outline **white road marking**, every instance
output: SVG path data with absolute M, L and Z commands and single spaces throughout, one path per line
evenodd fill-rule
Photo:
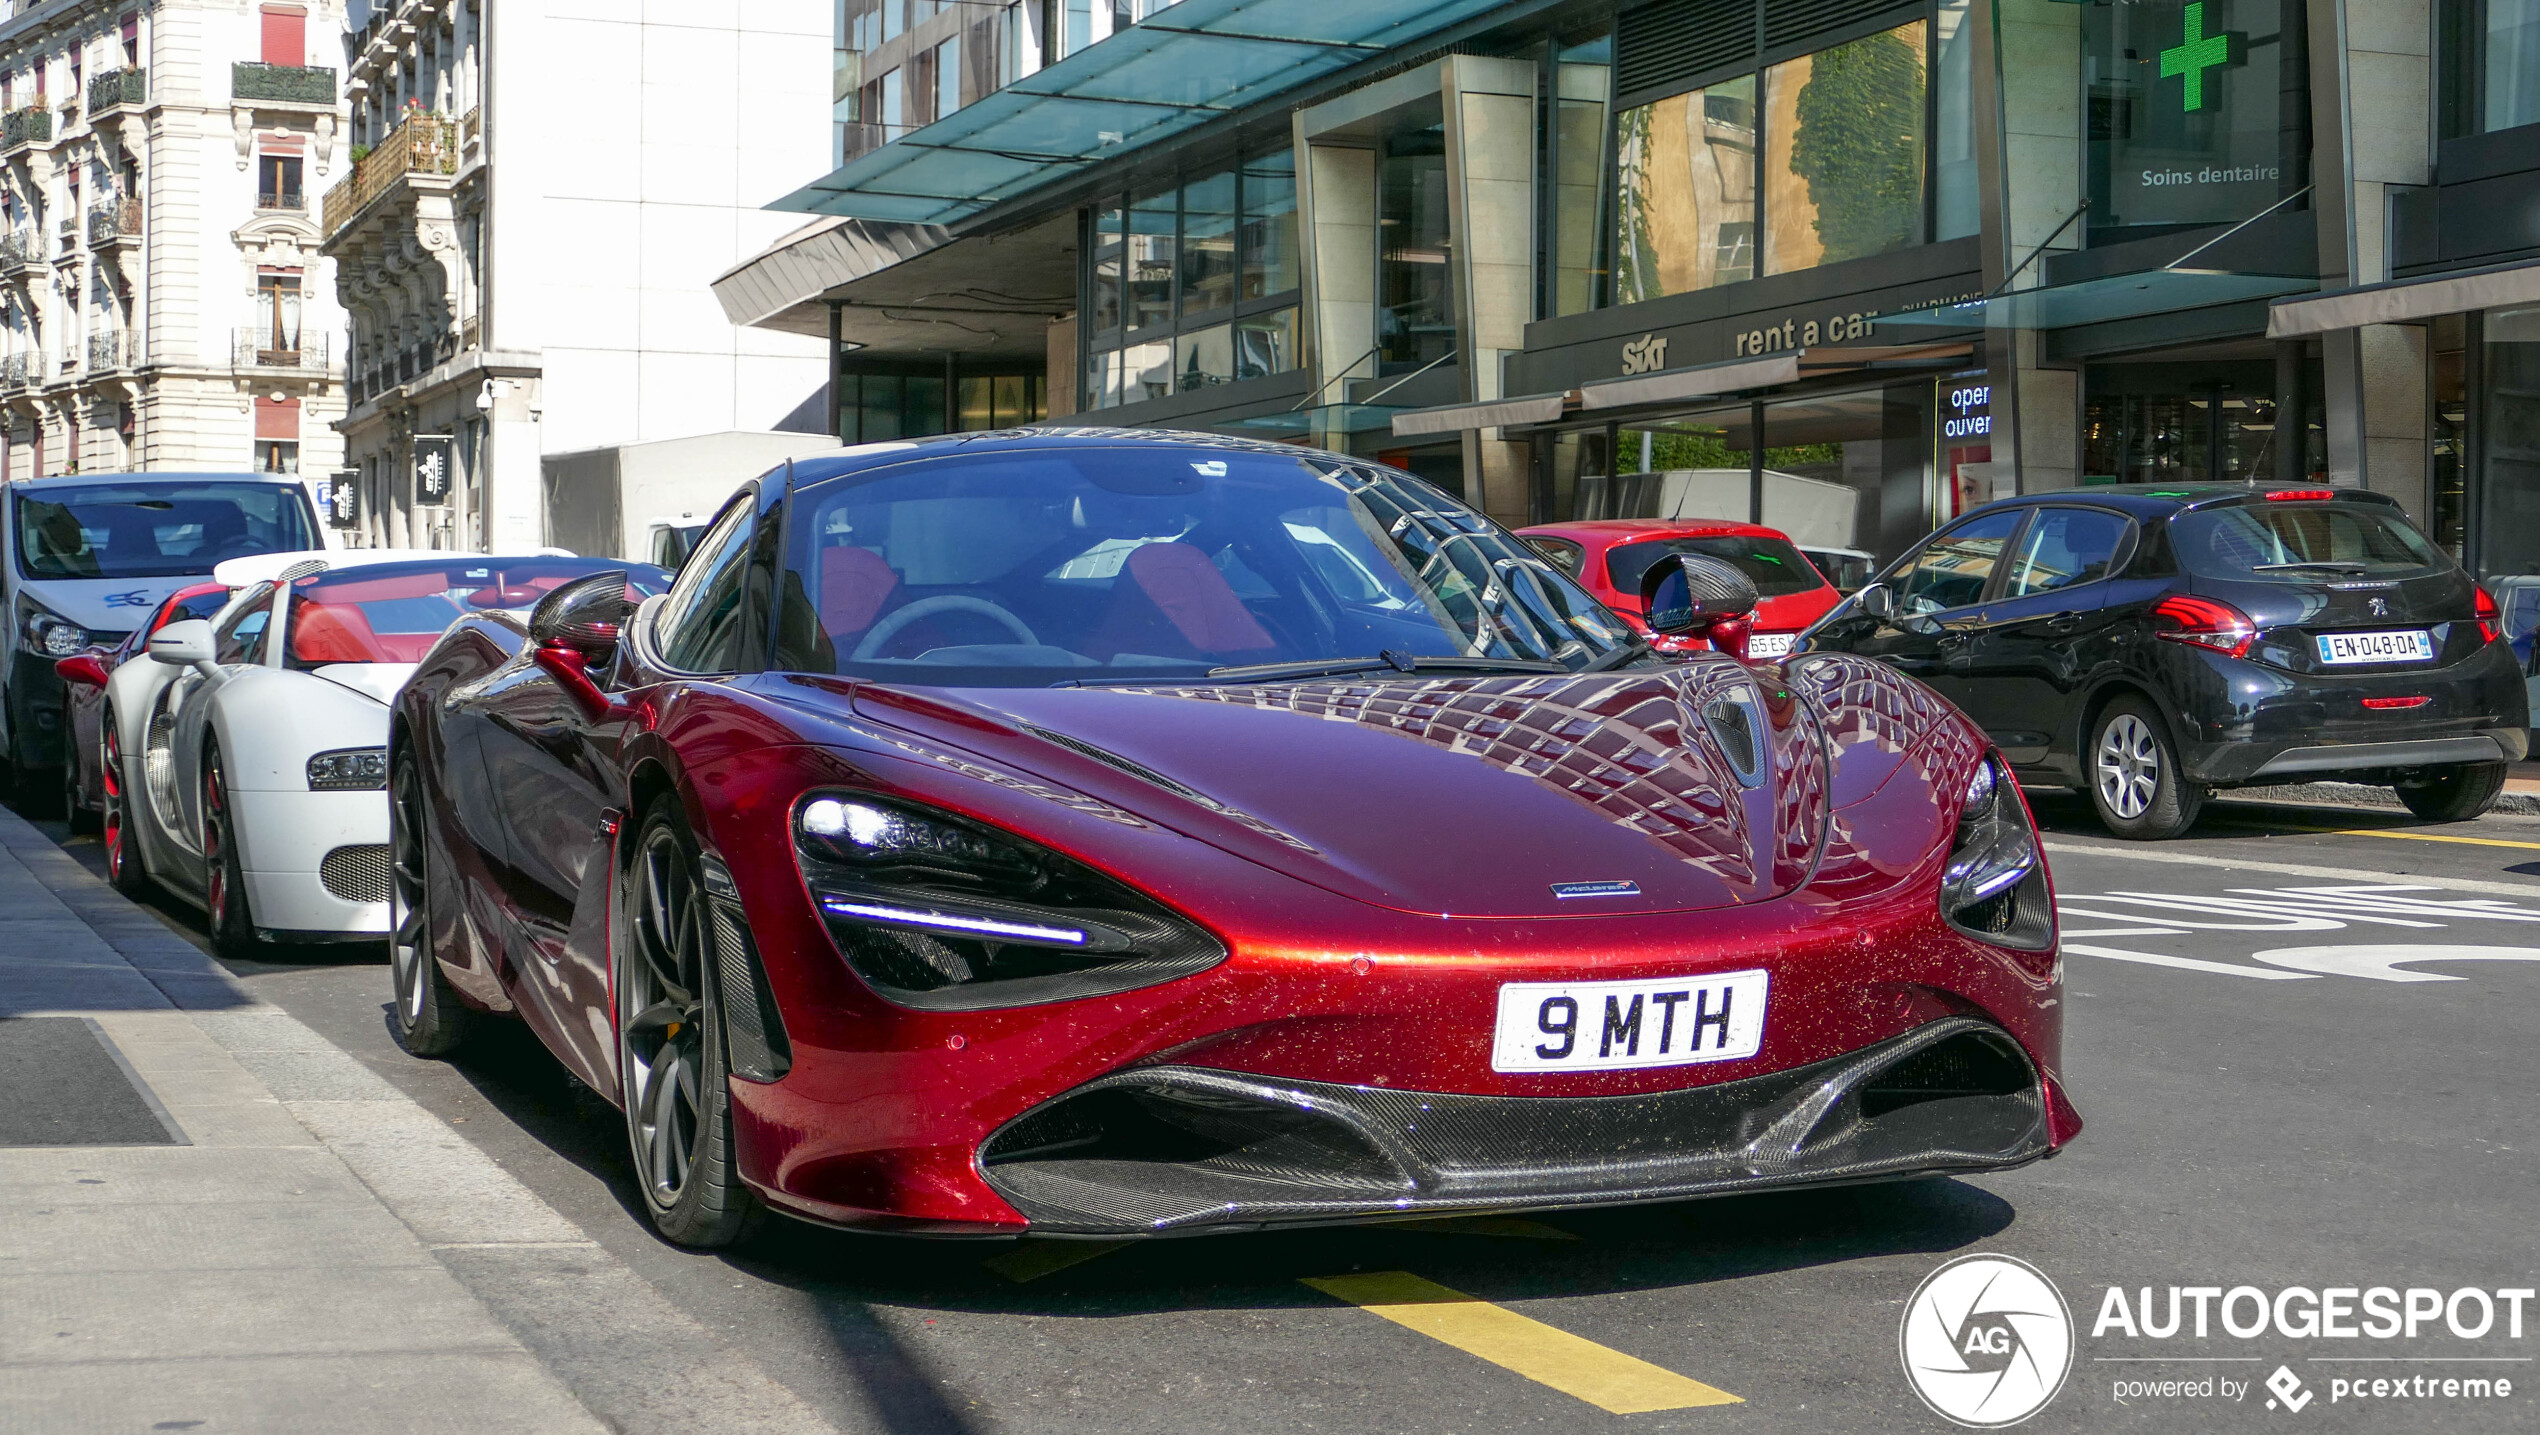
M 2173 968 L 2238 976 L 2262 980 L 2290 980 L 2313 979 L 2310 973 L 2260 968 L 2182 957 L 2079 944 L 2065 943 L 2060 949 L 2065 952 Z
M 2463 981 L 2454 975 L 2400 970 L 2401 965 L 2433 961 L 2491 961 L 2540 962 L 2540 948 L 2426 945 L 2354 945 L 2274 949 L 2253 953 L 2255 960 L 2302 971 L 2405 983 Z
M 2317 865 L 2256 861 L 2208 853 L 2197 854 L 2059 841 L 2043 843 L 2049 854 L 2082 855 L 2236 871 L 2253 871 L 2372 884 L 2386 881 L 2391 873 Z M 2504 883 L 2409 873 L 2410 882 L 2423 887 L 2532 899 L 2540 898 L 2540 882 Z
M 2187 929 L 2170 927 L 2133 927 L 2078 929 L 2067 928 L 2062 930 L 2062 937 L 2150 936 L 2189 935 Z M 2098 914 L 2078 913 L 2062 908 L 2059 903 L 2059 908 L 2066 916 L 2075 915 L 2095 916 Z

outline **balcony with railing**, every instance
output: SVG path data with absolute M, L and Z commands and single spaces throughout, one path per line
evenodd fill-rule
M 43 265 L 47 256 L 39 233 L 34 227 L 24 227 L 0 235 L 0 273 L 10 273 Z
M 256 207 L 263 211 L 277 211 L 300 212 L 305 210 L 305 195 L 298 189 L 281 190 L 260 190 Z
M 329 359 L 329 335 L 305 333 L 294 335 L 279 333 L 267 326 L 248 326 L 236 331 L 233 352 L 233 368 L 244 369 L 326 370 Z
M 445 176 L 456 173 L 458 154 L 458 126 L 452 121 L 436 116 L 416 114 L 403 121 L 378 145 L 354 164 L 351 173 L 324 196 L 321 230 L 332 240 L 375 200 L 411 174 Z
M 0 358 L 0 389 L 14 390 L 28 387 L 39 379 L 41 368 L 40 356 L 32 352 L 22 351 Z
M 337 71 L 331 67 L 285 66 L 245 61 L 232 64 L 233 101 L 239 102 L 332 108 L 337 100 Z
M 101 73 L 91 78 L 87 86 L 87 107 L 92 119 L 119 106 L 138 106 L 148 103 L 147 71 L 142 67 L 128 67 Z
M 139 197 L 115 197 L 95 201 L 87 211 L 87 237 L 93 248 L 111 248 L 139 243 L 144 232 L 143 204 Z
M 89 334 L 86 344 L 87 368 L 93 372 L 105 372 L 133 366 L 135 359 L 129 333 L 125 331 L 106 331 Z
M 50 143 L 54 133 L 54 117 L 49 107 L 39 104 L 10 110 L 0 117 L 0 154 L 6 154 L 31 144 Z

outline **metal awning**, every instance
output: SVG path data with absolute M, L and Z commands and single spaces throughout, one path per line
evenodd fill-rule
M 1365 404 L 1328 404 L 1213 422 L 1207 426 L 1221 430 L 1239 431 L 1265 437 L 1290 436 L 1347 435 L 1387 430 L 1391 419 L 1405 411 L 1396 406 Z
M 946 224 L 1108 160 L 1139 151 L 1225 114 L 1330 74 L 1486 12 L 1497 0 L 1180 0 L 1145 20 L 861 157 L 770 207 L 923 224 Z
M 1568 395 L 1554 394 L 1406 410 L 1392 414 L 1392 432 L 1397 436 L 1416 436 L 1546 422 L 1559 418 L 1564 411 Z
M 2270 308 L 2268 338 L 2288 339 L 2374 324 L 2408 322 L 2500 306 L 2540 304 L 2540 263 L 2527 262 L 2369 285 L 2279 301 Z
M 1581 408 L 1590 410 L 1715 397 L 1792 382 L 1799 378 L 1802 351 L 1795 350 L 1765 357 L 1670 370 L 1645 376 L 1581 385 Z
M 2318 288 L 2317 278 L 2201 269 L 2166 268 L 2004 293 L 1993 297 L 1881 316 L 1874 321 L 1878 329 L 2058 329 L 2279 296 Z

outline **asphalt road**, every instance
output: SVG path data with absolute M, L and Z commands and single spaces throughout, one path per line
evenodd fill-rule
M 1674 1430 L 1710 1432 L 1943 1429 L 1900 1370 L 1898 1322 L 1918 1283 L 1953 1256 L 1988 1251 L 2025 1259 L 2054 1281 L 2074 1319 L 2071 1376 L 2027 1429 L 2530 1429 L 2540 1422 L 2540 1303 L 2495 1294 L 2540 1286 L 2540 1131 L 2540 818 L 2499 817 L 2438 829 L 2386 810 L 2218 802 L 2190 839 L 2146 847 L 2107 839 L 2077 798 L 2039 796 L 2066 928 L 2070 1087 L 2089 1124 L 2067 1155 L 2011 1174 L 1582 1214 L 1126 1245 L 945 1243 L 846 1235 L 780 1222 L 725 1256 L 683 1254 L 651 1238 L 636 1213 L 618 1118 L 511 1028 L 456 1065 L 406 1058 L 385 1024 L 385 965 L 377 948 L 279 948 L 238 975 L 446 1120 L 728 1346 L 627 1359 L 748 1359 L 846 1430 L 1010 1432 Z M 2420 1310 L 2413 1338 L 2374 1339 L 2369 1298 L 2351 1337 L 2301 1335 L 2315 1293 L 2418 1288 L 2471 1328 L 2484 1292 L 2493 1325 L 2470 1339 Z M 1399 1271 L 1489 1302 L 1426 1334 L 1305 1282 Z M 1558 1388 L 1647 1369 L 1673 1373 L 1674 1408 L 1618 1415 Z M 2139 1331 L 2167 1321 L 2170 1287 L 2217 1290 L 2206 1338 Z M 545 1335 L 607 1358 L 613 1331 L 604 1307 Z M 2444 1378 L 2510 1381 L 2510 1396 L 2445 1396 Z M 2241 1286 L 2291 1314 L 2241 1338 L 2254 1309 Z M 711 1411 L 663 1414 L 662 1431 L 714 1429 Z M 2138 1334 L 2106 1317 L 2109 1288 L 2120 1288 Z M 2373 1378 L 2409 1384 L 2408 1398 L 2368 1396 Z M 96 845 L 47 829 L 95 868 Z M 167 919 L 199 938 L 199 919 L 171 903 Z M 1498 1361 L 1466 1353 L 1499 1330 Z M 1704 1385 L 1736 1403 L 1686 1403 Z

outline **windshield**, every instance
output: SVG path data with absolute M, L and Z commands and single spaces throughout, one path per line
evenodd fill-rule
M 1217 667 L 1398 656 L 1550 661 L 1577 668 L 1629 645 L 1628 633 L 1596 601 L 1522 542 L 1434 488 L 1401 474 L 1321 454 L 1279 454 L 1158 444 L 1113 448 L 1071 447 L 924 459 L 808 485 L 788 505 L 787 585 L 776 661 L 787 668 L 945 685 L 1033 685 L 1084 678 L 1197 676 Z
M 2388 577 L 2416 574 L 2448 564 L 2406 518 L 2395 511 L 2358 504 L 2268 504 L 2189 512 L 2171 522 L 2172 541 L 2185 567 L 2197 575 L 2248 581 L 2314 582 L 2348 574 Z
M 320 547 L 309 524 L 305 498 L 296 486 L 208 482 L 191 484 L 103 485 L 48 489 L 16 497 L 15 521 L 20 574 L 35 579 L 140 578 L 209 573 L 217 562 L 231 558 Z
M 287 627 L 288 665 L 299 669 L 338 663 L 419 663 L 451 623 L 470 612 L 525 609 L 563 583 L 592 573 L 621 568 L 628 572 L 628 598 L 637 601 L 667 590 L 670 575 L 655 566 L 600 559 L 497 559 L 454 557 L 448 560 L 354 566 L 308 577 L 294 583 Z
M 1659 539 L 1623 545 L 1609 551 L 1606 560 L 1609 578 L 1617 593 L 1637 597 L 1643 577 L 1650 566 L 1667 553 L 1698 554 L 1725 560 L 1754 582 L 1759 597 L 1778 597 L 1824 588 L 1826 582 L 1789 542 L 1778 537 L 1711 536 Z

